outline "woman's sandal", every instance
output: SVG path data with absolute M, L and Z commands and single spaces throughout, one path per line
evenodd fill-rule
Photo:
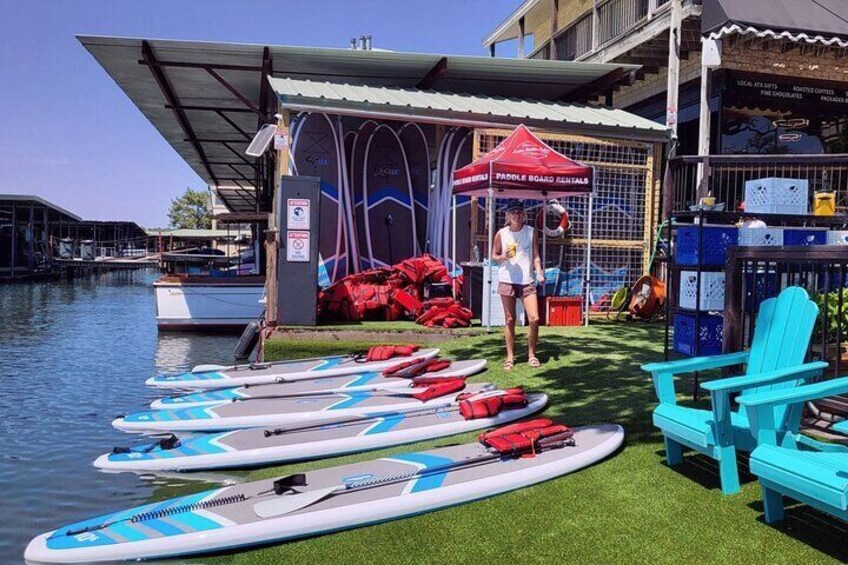
M 533 356 L 528 358 L 528 363 L 529 365 L 534 368 L 539 368 L 541 365 L 541 363 L 537 357 Z
M 514 361 L 512 360 L 506 360 L 503 366 L 503 370 L 506 371 L 510 371 L 513 369 L 514 365 Z

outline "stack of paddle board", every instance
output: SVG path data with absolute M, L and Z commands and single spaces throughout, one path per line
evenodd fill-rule
M 344 356 L 236 366 L 200 366 L 185 374 L 154 376 L 147 384 L 173 393 L 152 403 L 151 409 L 117 418 L 112 425 L 126 431 L 161 435 L 152 442 L 116 449 L 97 458 L 95 465 L 103 470 L 140 472 L 204 470 L 278 464 L 372 450 L 495 427 L 524 418 L 546 408 L 547 396 L 518 389 L 503 391 L 488 383 L 468 383 L 466 378 L 486 368 L 483 360 L 446 361 L 437 358 L 438 349 L 421 349 L 404 358 L 364 362 L 357 356 Z M 227 487 L 109 514 L 37 536 L 26 549 L 25 559 L 42 562 L 82 563 L 195 554 L 299 538 L 417 514 L 520 488 L 580 469 L 609 455 L 621 445 L 624 433 L 618 425 L 577 428 L 567 442 L 533 445 L 529 460 L 510 447 L 507 453 L 482 442 L 406 454 L 266 481 Z
M 155 377 L 147 382 L 154 386 L 193 387 L 196 391 L 154 400 L 150 410 L 125 415 L 112 422 L 116 428 L 130 432 L 183 435 L 126 448 L 118 448 L 97 458 L 94 465 L 105 470 L 138 472 L 200 470 L 267 465 L 353 453 L 478 430 L 517 420 L 542 410 L 547 405 L 547 395 L 531 393 L 521 405 L 511 406 L 483 417 L 468 418 L 460 412 L 459 399 L 481 400 L 506 394 L 488 383 L 466 383 L 464 379 L 485 369 L 485 360 L 450 361 L 434 359 L 439 350 L 425 348 L 402 360 L 411 369 L 439 364 L 439 368 L 409 379 L 402 371 L 391 372 L 387 365 L 398 366 L 398 359 L 363 363 L 350 356 L 236 367 L 202 366 L 182 375 Z M 212 382 L 241 384 L 237 387 L 208 389 Z M 184 434 L 200 432 L 190 438 Z

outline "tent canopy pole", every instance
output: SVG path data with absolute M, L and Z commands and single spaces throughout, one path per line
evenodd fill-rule
M 587 235 L 586 263 L 584 277 L 585 301 L 584 327 L 589 325 L 589 315 L 591 284 L 590 274 L 591 270 L 592 229 L 593 192 L 590 192 L 588 199 L 588 210 L 587 219 L 588 217 Z

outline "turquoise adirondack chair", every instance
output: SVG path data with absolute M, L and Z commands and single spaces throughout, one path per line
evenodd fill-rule
M 750 350 L 707 357 L 699 357 L 644 365 L 642 369 L 651 373 L 659 403 L 653 413 L 653 424 L 663 432 L 667 463 L 671 466 L 682 463 L 684 449 L 691 449 L 718 461 L 722 492 L 726 494 L 739 492 L 736 450 L 750 451 L 756 446 L 745 413 L 732 409 L 731 395 L 737 393 L 747 394 L 795 387 L 820 375 L 827 364 L 819 362 L 803 364 L 819 309 L 801 287 L 788 287 L 776 298 L 765 300 L 760 306 Z M 745 375 L 706 382 L 700 385 L 711 394 L 711 411 L 677 405 L 674 382 L 675 375 L 733 366 L 746 364 Z
M 848 377 L 841 378 L 789 389 L 761 393 L 740 398 L 739 403 L 745 407 L 757 445 L 750 457 L 750 471 L 758 477 L 762 489 L 766 523 L 772 523 L 784 519 L 783 495 L 792 498 L 848 521 L 848 448 L 835 444 L 825 444 L 797 434 L 805 402 L 830 396 L 848 393 Z M 786 411 L 789 424 L 785 428 L 775 419 L 781 410 Z M 838 431 L 848 432 L 848 425 L 844 422 L 833 427 Z

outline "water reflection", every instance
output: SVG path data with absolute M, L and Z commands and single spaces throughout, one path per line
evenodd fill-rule
M 156 273 L 110 273 L 75 281 L 0 286 L 0 446 L 0 486 L 6 494 L 0 501 L 0 541 L 0 554 L 5 562 L 17 562 L 29 540 L 38 533 L 81 519 L 148 501 L 157 487 L 166 493 L 199 479 L 222 481 L 232 478 L 221 474 L 194 477 L 164 476 L 146 479 L 130 474 L 104 474 L 90 464 L 96 456 L 116 445 L 130 445 L 141 438 L 116 432 L 109 423 L 117 415 L 145 408 L 158 394 L 143 384 L 146 378 L 165 371 L 187 370 L 200 363 L 233 364 L 232 351 L 238 337 L 226 335 L 158 335 L 155 324 L 152 283 Z

